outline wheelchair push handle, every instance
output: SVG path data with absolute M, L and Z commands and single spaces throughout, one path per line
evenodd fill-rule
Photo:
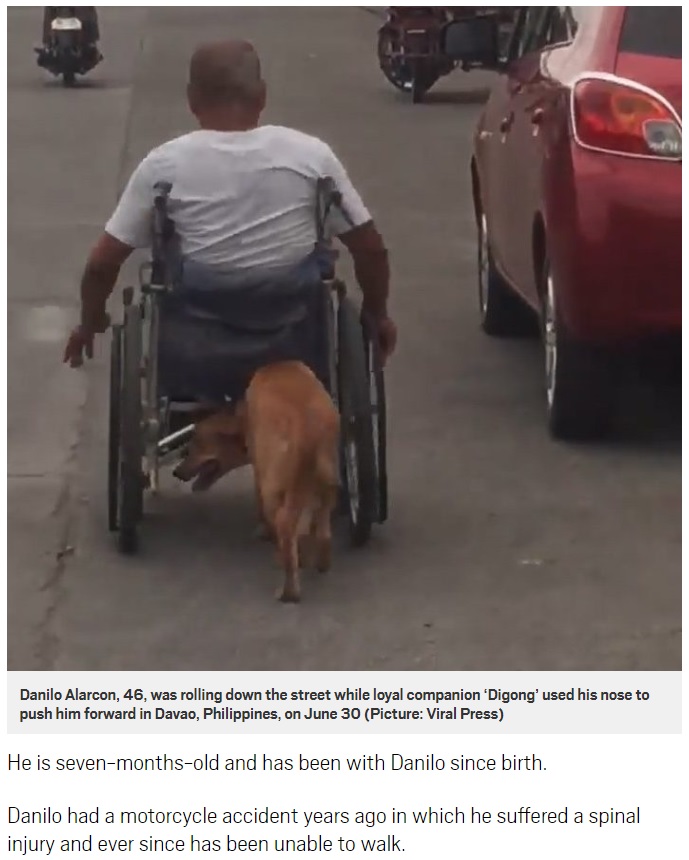
M 164 181 L 159 181 L 154 186 L 154 190 L 156 193 L 155 199 L 157 205 L 159 201 L 166 203 L 172 189 L 172 183 Z
M 341 206 L 342 202 L 342 193 L 339 191 L 333 178 L 329 176 L 318 178 L 318 185 L 320 193 L 326 204 L 332 205 Z
M 149 269 L 150 277 L 150 288 L 160 288 L 166 286 L 168 244 L 174 236 L 174 225 L 169 216 L 168 211 L 169 197 L 173 187 L 171 182 L 160 181 L 154 185 L 154 200 L 152 222 L 152 258 Z
M 154 187 L 155 194 L 154 198 L 153 217 L 154 222 L 153 227 L 154 240 L 166 239 L 170 233 L 171 224 L 168 213 L 168 206 L 169 198 L 172 188 L 172 184 L 168 182 L 158 182 Z
M 353 227 L 354 223 L 344 207 L 342 194 L 333 178 L 329 176 L 317 178 L 316 187 L 316 196 L 317 200 L 316 211 L 316 222 L 318 241 L 322 243 L 325 239 L 327 219 L 333 207 L 337 209 L 348 224 Z

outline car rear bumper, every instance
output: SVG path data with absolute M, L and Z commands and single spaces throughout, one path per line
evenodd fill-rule
M 595 342 L 633 341 L 681 331 L 682 290 L 681 207 L 681 164 L 623 158 L 576 149 L 573 153 L 575 184 L 572 209 L 568 217 L 557 219 L 561 227 L 571 220 L 567 230 L 558 229 L 554 259 L 561 310 L 567 330 L 576 338 Z

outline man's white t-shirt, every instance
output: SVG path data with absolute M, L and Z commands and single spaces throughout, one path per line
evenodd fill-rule
M 349 220 L 333 207 L 327 226 L 328 239 L 370 221 L 371 217 L 343 167 L 329 146 L 319 139 L 285 127 L 265 126 L 242 132 L 195 131 L 158 146 L 137 166 L 106 228 L 107 233 L 133 248 L 149 248 L 154 187 L 159 181 L 172 184 L 168 209 L 180 239 L 183 256 L 219 270 L 284 269 L 304 259 L 315 247 L 316 180 L 321 177 L 331 176 L 342 196 L 342 203 Z

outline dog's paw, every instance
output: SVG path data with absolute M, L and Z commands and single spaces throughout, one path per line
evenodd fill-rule
M 317 559 L 315 566 L 316 571 L 321 574 L 327 574 L 331 569 L 332 564 L 330 554 L 326 556 L 322 556 Z
M 277 590 L 276 598 L 282 603 L 287 604 L 295 604 L 299 603 L 301 599 L 301 595 L 298 589 L 286 587 Z
M 318 541 L 315 552 L 315 567 L 318 572 L 324 574 L 330 571 L 332 560 L 332 553 L 331 542 L 329 541 Z
M 299 538 L 298 547 L 298 552 L 299 566 L 303 571 L 312 567 L 315 554 L 315 550 L 312 538 L 308 535 L 304 535 Z

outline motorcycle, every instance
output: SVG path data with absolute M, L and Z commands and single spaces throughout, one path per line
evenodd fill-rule
M 459 64 L 445 55 L 443 47 L 443 33 L 448 24 L 454 20 L 498 13 L 503 26 L 510 23 L 514 7 L 451 7 L 387 7 L 387 20 L 378 31 L 378 59 L 381 70 L 388 81 L 398 89 L 409 94 L 413 103 L 419 103 L 440 78 L 450 74 Z
M 55 16 L 50 23 L 50 33 L 47 44 L 36 50 L 38 54 L 38 64 L 57 77 L 61 77 L 65 86 L 73 86 L 77 75 L 85 75 L 101 61 L 102 57 L 96 45 L 85 39 L 83 23 L 76 14 L 76 7 L 57 7 Z
M 412 103 L 418 103 L 437 81 L 441 77 L 451 72 L 455 67 L 455 63 L 444 59 L 440 50 L 440 38 L 442 30 L 447 22 L 447 14 L 444 7 L 388 7 L 387 19 L 378 32 L 378 59 L 381 70 L 388 81 L 396 88 L 411 95 Z

